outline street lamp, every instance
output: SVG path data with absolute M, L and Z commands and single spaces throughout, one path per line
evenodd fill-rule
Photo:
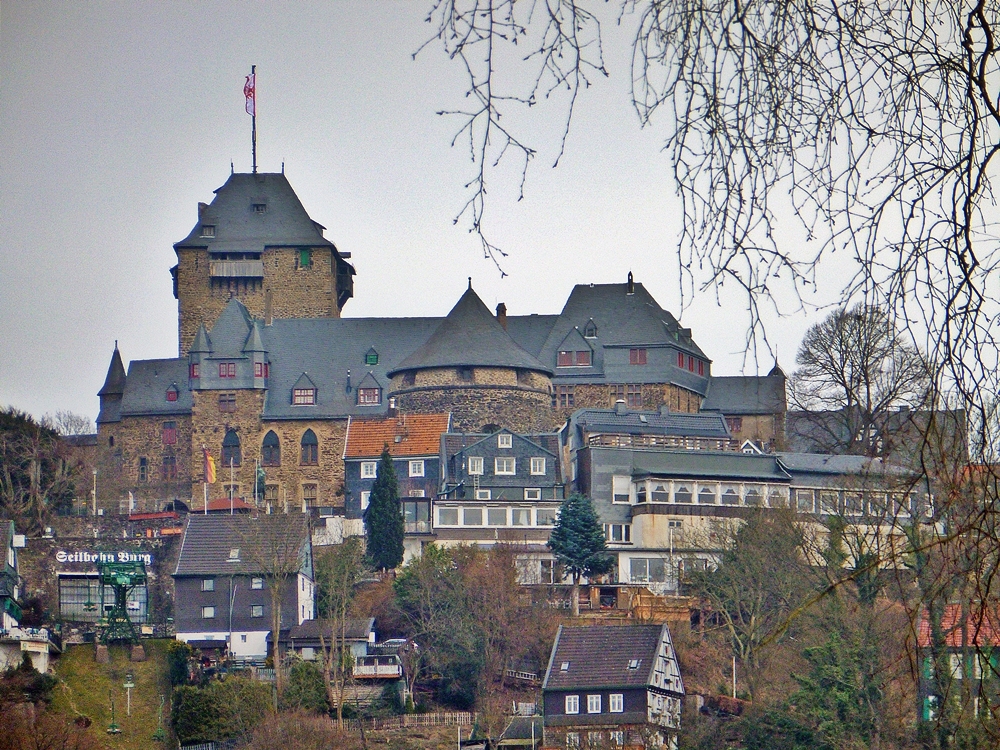
M 97 499 L 96 495 L 97 483 L 97 471 L 96 467 L 93 471 L 93 479 L 92 500 L 93 516 L 97 517 Z

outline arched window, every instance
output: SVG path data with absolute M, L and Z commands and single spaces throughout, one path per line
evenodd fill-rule
M 274 431 L 269 431 L 264 438 L 262 446 L 262 466 L 280 466 L 281 461 L 280 456 L 280 443 L 278 437 Z
M 318 441 L 314 432 L 310 428 L 304 434 L 301 440 L 301 465 L 318 465 Z
M 231 465 L 236 466 L 241 466 L 241 445 L 239 437 L 234 430 L 230 429 L 225 435 L 222 446 L 222 468 L 227 468 Z

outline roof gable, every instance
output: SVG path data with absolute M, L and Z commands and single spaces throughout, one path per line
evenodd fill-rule
M 244 346 L 247 341 L 253 327 L 254 320 L 244 305 L 234 297 L 227 304 L 211 329 L 211 338 L 213 346 L 212 353 L 215 357 L 234 358 L 242 358 L 244 351 Z
M 666 625 L 647 625 L 559 627 L 542 687 L 543 691 L 588 689 L 645 687 L 652 684 L 653 673 L 658 655 L 663 652 L 660 641 L 669 632 Z
M 468 455 L 471 451 L 486 448 L 483 452 L 491 455 L 500 450 L 511 451 L 511 456 L 521 451 L 514 447 L 528 447 L 533 451 L 538 451 L 553 456 L 557 456 L 554 452 L 529 438 L 507 429 L 501 429 L 494 433 L 484 436 L 461 450 Z M 512 448 L 499 449 L 498 436 L 502 434 L 510 434 L 512 438 Z
M 298 513 L 265 515 L 217 515 L 192 513 L 188 517 L 174 576 L 199 575 L 248 575 L 265 572 L 257 561 L 269 554 L 289 557 L 297 554 L 299 559 L 299 571 L 312 578 L 312 565 L 307 516 Z
M 388 446 L 390 454 L 395 457 L 438 455 L 440 448 L 441 435 L 447 432 L 450 424 L 450 414 L 400 414 L 400 416 L 377 420 L 352 419 L 348 426 L 344 458 L 349 459 L 374 458 L 380 455 L 384 446 Z
M 332 246 L 331 242 L 323 237 L 323 227 L 311 219 L 283 173 L 232 173 L 223 186 L 217 189 L 213 201 L 200 212 L 199 219 L 187 237 L 174 245 L 175 249 L 186 247 L 205 247 L 211 252 L 261 252 L 268 246 Z M 212 226 L 211 237 L 202 228 L 207 226 Z
M 451 367 L 497 367 L 520 368 L 538 371 L 551 375 L 551 370 L 518 345 L 491 313 L 472 288 L 472 283 L 427 341 L 388 374 L 390 378 L 399 371 Z

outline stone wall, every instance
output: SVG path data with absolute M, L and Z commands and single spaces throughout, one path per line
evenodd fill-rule
M 207 250 L 188 248 L 178 250 L 177 286 L 179 327 L 179 354 L 186 354 L 201 323 L 210 329 L 230 298 L 236 296 L 255 318 L 264 318 L 267 292 L 271 293 L 271 314 L 277 318 L 293 318 L 340 317 L 337 299 L 337 276 L 336 261 L 330 247 L 313 248 L 311 268 L 299 268 L 299 248 L 266 248 L 262 255 L 265 278 L 220 285 L 218 279 L 213 286 L 209 274 L 209 255 Z
M 485 424 L 496 424 L 519 433 L 550 430 L 552 415 L 549 392 L 515 386 L 469 384 L 464 386 L 443 385 L 438 387 L 411 388 L 394 393 L 398 410 L 408 413 L 433 413 L 452 412 L 452 431 L 479 432 Z
M 671 411 L 683 413 L 695 413 L 699 411 L 702 399 L 700 395 L 676 385 L 665 383 L 661 384 L 641 384 L 641 406 L 629 406 L 630 410 L 658 411 L 665 404 Z M 617 397 L 616 392 L 610 384 L 588 384 L 582 383 L 573 385 L 574 402 L 572 407 L 563 407 L 556 403 L 552 423 L 553 429 L 561 426 L 574 411 L 583 408 L 597 408 L 602 409 L 613 408 Z M 558 385 L 554 385 L 553 389 L 558 397 Z
M 784 434 L 784 414 L 768 414 L 764 415 L 745 415 L 726 418 L 735 439 L 741 442 L 749 439 L 762 446 L 766 452 L 785 450 L 786 446 Z
M 123 417 L 120 422 L 103 424 L 98 427 L 97 464 L 97 505 L 107 513 L 115 514 L 128 509 L 128 491 L 133 493 L 136 510 L 143 512 L 161 510 L 166 502 L 177 499 L 187 501 L 191 485 L 191 416 L 170 416 Z M 91 479 L 84 476 L 78 489 L 78 498 L 89 498 L 92 485 L 85 486 Z M 163 456 L 174 456 L 176 468 L 176 478 L 164 470 Z M 164 425 L 172 422 L 175 426 L 175 443 L 166 444 Z M 146 480 L 141 482 L 139 461 L 146 458 Z
M 276 467 L 265 467 L 266 484 L 276 488 L 279 508 L 283 508 L 286 499 L 291 510 L 300 509 L 303 495 L 302 486 L 307 483 L 317 484 L 317 498 L 313 506 L 331 506 L 343 509 L 344 503 L 344 468 L 343 453 L 345 448 L 347 419 L 332 420 L 294 421 L 267 421 L 261 426 L 255 448 L 255 457 L 260 457 L 260 447 L 267 432 L 273 430 L 279 438 L 281 449 L 281 465 Z M 307 429 L 312 429 L 318 440 L 318 465 L 301 465 L 301 440 Z

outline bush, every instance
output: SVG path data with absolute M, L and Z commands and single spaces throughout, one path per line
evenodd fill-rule
M 172 715 L 173 728 L 181 744 L 194 744 L 234 738 L 247 739 L 270 711 L 272 686 L 247 679 L 231 677 L 224 682 L 214 681 L 203 687 L 183 686 L 175 688 Z
M 169 669 L 169 675 L 171 686 L 186 685 L 189 681 L 189 662 L 193 655 L 194 651 L 190 645 L 181 641 L 174 640 L 169 643 L 167 649 L 167 658 Z
M 327 713 L 329 709 L 322 671 L 314 663 L 301 661 L 292 666 L 288 683 L 281 697 L 281 704 L 282 710 L 298 710 L 313 713 Z
M 299 711 L 268 716 L 255 730 L 247 750 L 329 750 L 334 747 L 338 750 L 360 750 L 361 746 L 359 738 L 339 731 L 334 723 L 326 717 L 320 717 Z
M 29 654 L 25 652 L 22 656 L 22 662 L 18 667 L 8 669 L 0 675 L 0 706 L 24 702 L 37 703 L 51 703 L 51 693 L 58 681 L 54 676 L 39 673 L 33 666 Z

